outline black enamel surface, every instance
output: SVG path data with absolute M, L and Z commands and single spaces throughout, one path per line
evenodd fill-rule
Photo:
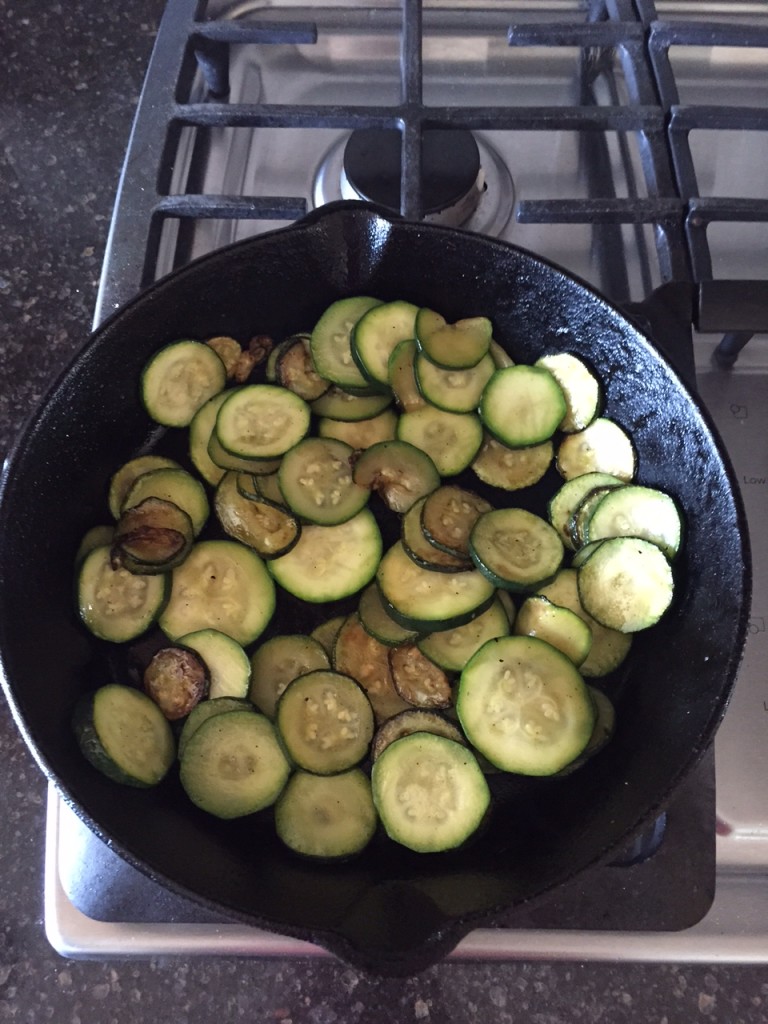
M 706 747 L 724 711 L 741 653 L 749 603 L 748 549 L 744 519 L 727 464 L 701 411 L 651 345 L 614 308 L 560 271 L 506 244 L 431 226 L 391 223 L 358 205 L 327 208 L 292 228 L 248 241 L 191 265 L 147 292 L 102 327 L 50 392 L 17 444 L 4 476 L 0 508 L 0 649 L 7 693 L 25 737 L 46 772 L 92 828 L 130 861 L 164 883 L 232 916 L 319 942 L 353 962 L 384 973 L 411 973 L 445 954 L 467 931 L 499 908 L 523 904 L 606 856 L 661 807 L 674 787 Z M 486 828 L 465 851 L 421 858 L 380 840 L 352 864 L 320 867 L 290 858 L 274 839 L 269 814 L 223 824 L 196 811 L 184 797 L 174 776 L 151 793 L 116 788 L 81 759 L 68 723 L 76 698 L 112 670 L 100 647 L 79 628 L 72 606 L 72 557 L 87 527 L 105 520 L 106 483 L 115 467 L 156 438 L 137 400 L 136 380 L 149 354 L 163 343 L 181 336 L 284 334 L 307 328 L 336 297 L 361 292 L 433 306 L 449 318 L 490 314 L 497 339 L 521 360 L 533 360 L 545 350 L 568 350 L 586 357 L 605 383 L 607 413 L 630 431 L 639 450 L 639 480 L 674 493 L 686 514 L 686 544 L 675 569 L 679 586 L 673 609 L 657 628 L 637 640 L 623 676 L 611 684 L 619 709 L 615 740 L 585 768 L 562 780 L 494 781 L 496 805 Z M 287 603 L 281 621 L 295 623 L 295 613 Z

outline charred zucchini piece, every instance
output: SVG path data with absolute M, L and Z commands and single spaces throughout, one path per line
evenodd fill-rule
M 372 781 L 374 801 L 385 829 L 390 838 L 416 852 L 440 852 L 461 846 L 477 829 L 483 820 L 490 804 L 490 793 L 488 785 L 473 753 L 465 746 L 442 736 L 421 732 L 405 736 L 388 745 L 373 764 Z
M 280 736 L 291 759 L 299 767 L 319 775 L 330 775 L 345 771 L 355 766 L 367 755 L 374 728 L 373 711 L 364 691 L 355 680 L 336 671 L 318 670 L 303 675 L 293 680 L 284 691 L 277 704 L 276 723 Z
M 508 615 L 498 596 L 487 610 L 467 624 L 450 630 L 432 632 L 418 641 L 419 648 L 432 662 L 449 672 L 460 672 L 469 659 L 487 640 L 510 634 L 510 623 Z
M 209 673 L 208 700 L 222 697 L 245 698 L 248 693 L 251 671 L 251 663 L 242 646 L 227 635 L 218 630 L 208 628 L 186 634 L 177 641 L 182 646 L 196 652 L 202 659 Z
M 439 314 L 423 307 L 418 313 L 415 324 L 416 338 L 422 351 L 437 365 L 449 369 L 461 369 L 475 366 L 488 352 L 492 337 L 492 326 L 490 320 L 483 316 L 462 319 L 454 323 L 449 323 Z
M 570 480 L 588 473 L 606 473 L 618 478 L 623 482 L 632 482 L 636 471 L 637 458 L 633 443 L 627 433 L 616 422 L 604 417 L 598 417 L 584 430 L 568 435 L 561 443 L 556 454 L 556 466 L 563 478 Z
M 232 819 L 257 812 L 273 804 L 287 782 L 291 769 L 272 723 L 264 716 L 249 710 L 233 710 L 210 717 L 199 726 L 187 743 L 180 764 L 180 780 L 185 791 L 195 805 L 221 819 Z
M 346 522 L 359 513 L 367 503 L 370 492 L 353 479 L 352 461 L 353 449 L 343 442 L 330 438 L 305 438 L 284 455 L 278 474 L 280 490 L 287 504 L 296 515 L 309 522 L 325 526 L 332 526 Z
M 401 645 L 391 650 L 389 656 L 391 669 L 395 687 L 399 695 L 410 704 L 417 708 L 438 709 L 449 707 L 453 701 L 450 681 L 443 670 L 423 654 L 415 643 Z
M 531 590 L 553 578 L 561 567 L 565 550 L 556 531 L 543 519 L 521 508 L 503 508 L 484 513 L 477 519 L 470 537 L 470 554 L 476 567 L 497 586 L 513 590 Z
M 388 507 L 398 513 L 406 513 L 418 499 L 434 490 L 440 483 L 440 477 L 433 461 L 425 452 L 414 446 L 401 440 L 390 440 L 373 445 L 354 460 L 353 474 L 355 482 L 360 486 L 377 492 Z
M 352 347 L 352 333 L 357 323 L 366 312 L 382 303 L 377 298 L 362 296 L 355 296 L 338 300 L 328 307 L 318 321 L 311 334 L 310 347 L 314 366 L 320 376 L 342 387 L 364 387 L 370 382 L 362 373 L 353 356 Z
M 396 715 L 383 722 L 374 735 L 371 748 L 371 758 L 374 762 L 386 748 L 394 741 L 408 735 L 419 732 L 425 732 L 445 737 L 466 746 L 466 740 L 457 726 L 437 712 L 423 709 L 412 708 Z
M 403 516 L 401 527 L 401 542 L 406 552 L 420 567 L 438 572 L 457 572 L 473 568 L 471 560 L 468 556 L 450 553 L 434 545 L 426 535 L 422 526 L 422 512 L 426 497 L 419 499 Z
M 299 334 L 288 339 L 279 346 L 274 365 L 274 381 L 298 395 L 307 402 L 315 401 L 328 390 L 331 382 L 320 375 L 313 364 L 310 348 L 310 336 L 306 334 Z
M 183 718 L 207 695 L 209 687 L 209 676 L 206 664 L 200 656 L 193 650 L 178 646 L 159 649 L 152 658 L 142 675 L 145 692 L 158 706 L 166 718 L 173 721 Z
M 367 632 L 357 614 L 353 614 L 348 617 L 338 633 L 333 654 L 333 664 L 336 671 L 354 678 L 364 689 L 371 704 L 377 721 L 380 722 L 411 706 L 396 692 L 389 662 L 389 647 Z
M 570 353 L 551 353 L 539 358 L 534 365 L 545 367 L 555 378 L 564 394 L 567 411 L 558 428 L 565 433 L 571 433 L 585 429 L 597 416 L 601 402 L 601 391 L 598 379 L 580 358 Z
M 566 481 L 556 492 L 548 503 L 547 514 L 549 522 L 556 530 L 565 547 L 572 550 L 574 546 L 571 536 L 570 528 L 573 515 L 586 495 L 596 487 L 620 487 L 623 482 L 617 477 L 610 474 L 590 472 Z
M 196 412 L 211 397 L 224 389 L 226 382 L 226 371 L 223 361 L 212 348 L 198 341 L 182 340 L 165 346 L 150 359 L 143 370 L 140 389 L 143 403 L 148 413 L 156 422 L 169 427 L 187 427 Z
M 492 358 L 488 353 L 474 366 L 468 368 L 446 369 L 433 363 L 423 352 L 419 352 L 415 361 L 414 370 L 419 390 L 427 401 L 438 408 L 448 412 L 463 413 L 474 411 L 477 407 L 486 384 L 493 374 L 496 368 Z
M 187 744 L 199 727 L 210 717 L 230 711 L 248 711 L 256 713 L 257 709 L 249 700 L 230 696 L 219 696 L 203 700 L 194 707 L 185 721 L 179 735 L 177 757 L 181 759 Z
M 249 698 L 268 718 L 274 718 L 278 699 L 293 679 L 308 672 L 330 668 L 330 656 L 316 638 L 297 634 L 281 634 L 273 637 L 261 644 L 253 653 L 250 660 L 251 676 Z
M 308 433 L 310 422 L 310 411 L 306 401 L 284 388 L 267 384 L 251 384 L 233 390 L 221 406 L 216 419 L 215 436 L 224 451 L 238 458 L 251 459 L 273 459 L 282 455 L 300 441 Z
M 495 372 L 489 381 L 483 393 L 479 408 L 480 417 L 487 430 L 501 442 L 511 448 L 522 448 L 543 443 L 553 436 L 567 411 L 566 402 L 562 390 L 553 375 L 543 367 L 518 364 Z
M 377 443 L 391 441 L 395 439 L 398 416 L 393 409 L 386 409 L 377 415 L 368 419 L 357 421 L 348 421 L 336 420 L 326 417 L 321 418 L 318 424 L 318 433 L 320 437 L 335 438 L 346 443 L 356 450 L 364 450 Z
M 355 422 L 369 419 L 382 413 L 391 403 L 392 399 L 391 395 L 385 393 L 369 394 L 358 394 L 333 386 L 327 392 L 313 402 L 311 406 L 312 412 L 318 416 L 346 422 Z
M 223 529 L 228 535 L 252 548 L 262 557 L 266 559 L 278 557 L 290 551 L 297 542 L 301 532 L 301 525 L 293 513 L 258 496 L 246 497 L 237 483 L 241 475 L 231 471 L 226 473 L 216 489 L 214 504 L 216 515 Z
M 547 642 L 567 656 L 577 667 L 581 666 L 589 654 L 592 643 L 592 631 L 586 622 L 570 609 L 553 604 L 549 599 L 541 595 L 532 595 L 523 602 L 518 612 L 513 629 L 515 635 L 536 637 Z
M 358 607 L 358 614 L 364 629 L 379 642 L 391 647 L 415 639 L 418 634 L 399 625 L 387 612 L 376 584 L 372 583 L 362 593 Z
M 429 404 L 419 409 L 403 413 L 398 421 L 397 438 L 411 444 L 425 452 L 432 460 L 441 476 L 457 475 L 469 466 L 477 455 L 482 442 L 483 432 L 480 420 L 474 413 L 459 413 L 445 412 Z
M 140 576 L 132 574 L 126 568 L 112 568 L 110 547 L 106 545 L 92 549 L 79 566 L 77 593 L 79 614 L 84 625 L 95 635 L 105 640 L 121 643 L 134 639 L 146 631 L 155 621 L 164 609 L 170 593 L 170 574 Z
M 111 545 L 111 555 L 114 568 L 123 567 L 136 574 L 152 574 L 167 571 L 182 563 L 191 548 L 194 538 L 193 524 L 188 514 L 172 502 L 157 497 L 148 497 L 123 512 L 117 523 Z
M 546 473 L 553 461 L 554 447 L 551 440 L 525 448 L 509 448 L 486 432 L 479 452 L 472 463 L 471 468 L 480 480 L 489 485 L 509 491 L 515 491 L 531 486 L 539 481 Z
M 419 632 L 429 632 L 436 629 L 447 629 L 464 624 L 482 613 L 493 600 L 495 587 L 486 576 L 476 570 L 453 573 L 437 572 L 422 568 L 412 561 L 399 541 L 383 555 L 377 573 L 377 581 L 387 610 L 401 625 Z
M 119 519 L 127 495 L 137 478 L 143 474 L 152 470 L 164 468 L 171 468 L 178 469 L 183 468 L 175 460 L 159 455 L 149 454 L 134 458 L 125 463 L 115 472 L 110 481 L 108 495 L 108 501 L 110 512 L 115 520 Z
M 242 346 L 235 338 L 228 336 L 216 336 L 206 340 L 205 344 L 215 351 L 223 363 L 225 368 L 227 379 L 233 379 L 241 357 L 243 352 Z
M 144 473 L 134 481 L 124 501 L 121 515 L 127 510 L 138 505 L 148 498 L 158 498 L 174 504 L 185 512 L 190 519 L 195 537 L 200 533 L 208 518 L 210 509 L 204 486 L 192 474 L 181 468 L 161 468 Z
M 463 488 L 453 485 L 445 485 L 434 490 L 427 496 L 421 511 L 421 525 L 424 533 L 431 544 L 443 551 L 465 560 L 470 554 L 469 538 L 476 523 L 480 516 L 491 511 L 493 507 L 485 499 Z
M 368 380 L 385 386 L 389 383 L 388 370 L 389 358 L 399 342 L 415 338 L 415 322 L 419 307 L 407 302 L 398 300 L 376 305 L 363 314 L 353 328 L 351 338 L 351 350 L 354 358 L 364 377 Z
M 277 802 L 275 809 L 275 825 L 277 834 L 286 846 L 300 855 L 325 860 L 334 860 L 353 856 L 365 848 L 375 833 L 378 821 L 368 777 L 357 768 L 331 776 L 320 776 L 299 770 L 293 774 Z
M 423 407 L 427 404 L 419 390 L 415 374 L 415 361 L 418 351 L 418 346 L 415 340 L 407 340 L 399 343 L 393 351 L 390 357 L 388 367 L 388 377 L 391 390 L 400 409 L 405 412 L 410 412 Z
M 104 775 L 121 784 L 144 788 L 156 785 L 165 777 L 175 758 L 175 744 L 170 725 L 156 704 L 142 692 L 131 687 L 109 683 L 83 699 L 77 705 L 73 720 L 73 728 L 81 751 L 88 761 Z

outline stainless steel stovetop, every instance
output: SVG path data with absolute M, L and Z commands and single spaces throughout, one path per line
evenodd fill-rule
M 480 201 L 463 226 L 511 240 L 553 260 L 603 289 L 618 303 L 638 301 L 683 270 L 697 281 L 704 277 L 768 279 L 768 11 L 763 3 L 612 3 L 491 3 L 472 7 L 472 18 L 456 3 L 424 4 L 423 102 L 437 111 L 482 112 L 490 108 L 509 108 L 503 127 L 485 122 L 474 132 L 481 157 Z M 307 6 L 285 0 L 269 6 L 250 1 L 227 11 L 208 5 L 225 29 L 207 33 L 220 46 L 228 25 L 317 25 L 317 42 L 230 46 L 228 105 L 262 104 L 258 124 L 222 125 L 201 73 L 193 74 L 182 112 L 173 86 L 157 86 L 175 60 L 157 53 L 150 68 L 113 224 L 96 317 L 97 323 L 144 284 L 177 264 L 351 192 L 342 175 L 344 142 L 359 119 L 338 113 L 345 103 L 380 114 L 400 101 L 400 4 L 382 2 L 371 8 L 350 2 Z M 715 743 L 716 811 L 716 880 L 714 904 L 699 923 L 677 930 L 598 930 L 587 928 L 492 928 L 475 931 L 453 953 L 458 957 L 768 961 L 768 647 L 768 334 L 755 334 L 729 370 L 715 358 L 722 335 L 693 333 L 698 391 L 714 417 L 734 465 L 748 514 L 754 561 L 753 611 L 747 648 L 732 702 Z M 46 846 L 45 919 L 50 943 L 68 957 L 159 954 L 322 955 L 322 949 L 200 914 L 135 875 L 83 827 L 70 809 L 50 791 Z M 677 92 L 674 109 L 697 190 L 677 197 L 672 183 L 690 188 L 685 162 L 659 163 L 659 123 L 651 116 L 648 91 L 667 84 L 636 79 L 636 53 L 650 33 L 673 44 L 664 50 Z M 174 123 L 172 158 L 157 183 L 143 161 L 166 145 L 143 126 L 158 96 L 166 96 Z M 683 257 L 665 242 L 679 207 L 695 210 L 698 201 L 704 219 L 686 221 L 691 235 L 706 231 L 706 256 Z M 585 6 L 614 22 L 633 21 L 629 42 L 614 48 L 572 29 L 586 22 Z M 589 103 L 599 108 L 630 111 L 634 121 L 610 120 L 586 135 L 561 114 L 585 103 L 584 76 L 589 80 Z M 157 44 L 172 33 L 186 1 L 170 7 Z M 696 31 L 704 21 L 724 31 L 719 45 Z M 141 190 L 146 211 L 143 221 L 125 199 Z M 605 251 L 620 245 L 623 271 L 606 264 Z M 184 204 L 189 193 L 207 196 L 205 214 Z M 744 114 L 743 129 L 721 112 L 725 105 Z M 320 112 L 324 126 L 307 126 L 308 107 Z M 537 34 L 542 26 L 559 29 L 556 44 Z M 98 887 L 110 896 L 101 902 L 84 897 Z M 499 25 L 516 24 L 512 47 Z M 249 219 L 234 219 L 233 211 L 251 204 Z M 742 25 L 750 26 L 750 46 L 738 34 Z M 600 210 L 590 205 L 596 193 L 607 201 Z M 737 204 L 752 200 L 749 217 Z M 141 235 L 141 259 L 132 247 Z

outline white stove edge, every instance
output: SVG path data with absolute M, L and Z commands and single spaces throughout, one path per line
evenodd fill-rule
M 762 911 L 768 903 L 768 878 L 765 874 L 719 871 L 715 902 L 703 920 L 691 928 L 676 932 L 622 932 L 618 931 L 477 929 L 466 936 L 448 956 L 454 960 L 557 960 L 666 963 L 685 962 L 758 964 L 768 962 L 768 916 Z M 231 956 L 273 958 L 309 958 L 332 957 L 325 949 L 299 940 L 244 925 L 104 922 L 92 919 L 75 907 L 65 892 L 58 870 L 59 833 L 62 814 L 70 813 L 51 784 L 48 795 L 45 853 L 44 921 L 48 941 L 61 956 L 78 959 L 141 958 L 160 956 Z

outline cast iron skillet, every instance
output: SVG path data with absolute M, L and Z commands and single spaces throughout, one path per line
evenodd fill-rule
M 727 460 L 705 414 L 649 340 L 600 296 L 556 267 L 508 244 L 449 229 L 394 220 L 358 202 L 326 207 L 296 225 L 223 249 L 167 277 L 121 310 L 96 332 L 51 390 L 25 428 L 5 468 L 0 497 L 0 646 L 5 690 L 20 729 L 42 768 L 81 818 L 128 861 L 173 890 L 230 917 L 318 943 L 358 966 L 383 974 L 411 974 L 444 956 L 469 931 L 502 909 L 513 908 L 551 891 L 589 866 L 607 858 L 661 808 L 677 784 L 705 750 L 725 710 L 745 637 L 750 590 L 745 519 Z M 82 692 L 128 671 L 130 658 L 94 641 L 78 623 L 73 606 L 72 562 L 79 540 L 90 526 L 106 520 L 106 483 L 118 465 L 141 451 L 175 442 L 152 427 L 137 398 L 137 379 L 149 355 L 166 341 L 188 336 L 271 334 L 278 338 L 310 326 L 331 301 L 357 292 L 434 307 L 450 319 L 487 313 L 493 320 L 496 338 L 520 361 L 531 361 L 547 350 L 568 350 L 588 359 L 605 385 L 605 412 L 631 432 L 639 452 L 639 480 L 675 494 L 685 512 L 687 538 L 675 570 L 678 584 L 674 606 L 658 627 L 637 639 L 621 677 L 607 684 L 617 704 L 618 728 L 610 745 L 580 771 L 558 780 L 491 779 L 496 799 L 489 825 L 461 852 L 421 857 L 378 838 L 358 860 L 339 866 L 318 865 L 290 856 L 273 836 L 269 812 L 226 824 L 197 811 L 185 798 L 174 774 L 153 792 L 118 788 L 91 768 L 80 755 L 70 729 L 71 709 Z M 293 631 L 308 625 L 287 601 L 274 629 Z

